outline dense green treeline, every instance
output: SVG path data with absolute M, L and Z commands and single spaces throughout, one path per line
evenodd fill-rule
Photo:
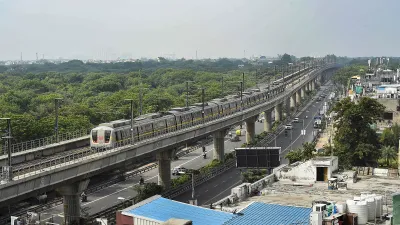
M 12 117 L 12 131 L 17 142 L 54 135 L 55 107 L 55 98 L 63 98 L 59 111 L 59 132 L 61 133 L 83 129 L 87 129 L 102 122 L 124 118 L 129 118 L 130 106 L 124 99 L 134 99 L 134 115 L 138 117 L 140 89 L 142 94 L 143 113 L 165 111 L 175 106 L 184 106 L 186 98 L 186 81 L 190 81 L 189 86 L 189 104 L 201 101 L 201 87 L 205 88 L 205 99 L 208 100 L 237 92 L 244 71 L 245 75 L 245 87 L 255 86 L 255 73 L 237 69 L 237 64 L 236 69 L 225 72 L 217 72 L 197 71 L 190 69 L 181 69 L 165 68 L 153 70 L 133 71 L 124 73 L 108 72 L 29 72 L 6 72 L 0 73 L 0 112 L 2 117 Z M 259 74 L 257 80 L 271 78 L 273 72 L 269 71 L 268 76 Z M 1 129 L 5 131 L 5 124 L 1 123 Z M 222 88 L 222 78 L 225 84 Z
M 229 59 L 207 60 L 183 60 L 171 61 L 161 58 L 157 61 L 153 60 L 132 62 L 110 63 L 84 63 L 79 60 L 74 60 L 59 64 L 46 63 L 40 64 L 0 66 L 0 113 L 2 117 L 10 117 L 12 121 L 12 131 L 14 138 L 14 143 L 54 135 L 55 120 L 55 98 L 63 98 L 59 110 L 59 133 L 71 132 L 77 130 L 88 129 L 103 122 L 130 117 L 130 104 L 124 99 L 133 99 L 135 118 L 139 113 L 139 103 L 142 98 L 143 113 L 166 111 L 173 107 L 186 105 L 186 82 L 189 81 L 189 104 L 201 102 L 201 88 L 205 88 L 205 101 L 239 92 L 243 72 L 245 76 L 245 88 L 253 87 L 258 83 L 268 82 L 275 77 L 280 77 L 283 71 L 288 74 L 301 68 L 291 64 L 301 61 L 309 63 L 314 59 L 310 57 L 305 57 L 298 59 L 285 53 L 280 59 L 270 63 L 264 61 L 263 63 Z M 0 119 L 0 129 L 4 132 L 6 128 L 5 122 Z M 333 61 L 337 56 L 331 55 L 326 58 Z

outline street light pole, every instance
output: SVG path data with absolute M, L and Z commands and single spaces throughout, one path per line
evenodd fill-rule
M 256 68 L 255 78 L 256 88 L 258 88 L 257 80 L 257 76 L 258 70 Z
M 293 143 L 293 139 L 292 132 L 293 134 L 293 129 L 291 129 L 291 152 L 293 149 L 292 150 Z
M 205 88 L 201 88 L 202 92 L 202 116 L 203 122 L 204 124 L 205 116 Z
M 222 75 L 221 80 L 221 98 L 225 97 L 224 96 L 224 78 Z
M 196 199 L 195 198 L 195 192 L 194 177 L 194 173 L 190 174 L 192 175 L 192 200 Z
M 6 168 L 7 174 L 7 181 L 12 181 L 13 177 L 12 172 L 12 152 L 11 147 L 12 141 L 11 124 L 11 119 L 9 118 L 1 118 L 1 120 L 6 120 L 7 122 L 7 131 L 6 136 L 2 137 L 3 139 L 7 139 L 5 143 L 6 143 L 7 149 L 8 159 L 7 170 Z
M 245 75 L 243 71 L 242 79 L 243 85 L 242 90 L 244 90 L 245 84 Z
M 131 137 L 131 144 L 133 144 L 134 137 L 133 136 L 133 101 L 135 100 L 131 99 L 125 99 L 125 101 L 129 101 L 130 103 L 130 123 L 131 127 L 130 131 Z
M 141 68 L 139 71 L 139 80 L 140 78 L 139 86 L 140 84 L 139 89 L 139 115 L 142 115 L 143 110 L 142 105 L 142 88 L 141 73 Z
M 305 131 L 304 127 L 305 119 L 303 119 L 303 128 L 302 128 L 304 133 L 303 134 L 303 142 L 304 144 L 305 135 Z
M 56 142 L 59 142 L 58 124 L 58 114 L 59 104 L 62 99 L 63 98 L 55 98 L 55 129 L 54 127 L 55 132 Z
M 242 82 L 240 82 L 241 86 L 240 87 L 240 94 L 241 106 L 241 110 L 243 110 L 243 102 L 242 98 L 243 94 L 243 89 L 244 83 Z

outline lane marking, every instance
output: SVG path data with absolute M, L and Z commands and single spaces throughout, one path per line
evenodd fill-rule
M 292 141 L 290 145 L 282 151 L 282 153 L 288 150 L 293 144 L 294 143 L 301 137 L 304 135 L 299 135 L 296 139 Z M 311 123 L 312 121 L 311 119 L 308 124 L 306 124 L 308 125 L 304 127 L 305 129 L 306 131 L 307 129 Z M 319 113 L 317 112 L 319 111 L 315 112 L 313 116 L 311 117 L 313 117 Z
M 222 191 L 217 195 L 203 203 L 203 205 L 205 205 L 209 203 L 211 201 L 223 194 L 223 192 L 229 189 L 231 189 L 241 183 L 241 181 L 239 181 L 235 183 L 227 188 L 223 191 Z

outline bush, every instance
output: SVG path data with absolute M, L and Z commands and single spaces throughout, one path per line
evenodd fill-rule
M 267 175 L 267 170 L 265 169 L 258 170 L 254 169 L 255 170 L 250 170 L 242 173 L 242 182 L 249 183 L 253 183 L 263 178 Z
M 227 161 L 235 158 L 235 156 L 234 152 L 229 152 L 231 153 L 226 153 L 225 156 L 225 161 Z
M 180 176 L 177 178 L 175 178 L 171 180 L 171 185 L 174 189 L 175 188 L 191 180 L 191 174 L 185 174 L 181 176 Z

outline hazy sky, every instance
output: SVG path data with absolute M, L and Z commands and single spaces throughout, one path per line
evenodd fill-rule
M 0 0 L 0 60 L 9 59 L 19 59 L 21 51 L 24 59 L 34 59 L 38 53 L 41 58 L 43 53 L 46 58 L 77 58 L 82 59 L 93 58 L 100 59 L 122 57 L 154 57 L 174 54 L 178 57 L 194 58 L 197 49 L 199 58 L 242 57 L 246 50 L 246 56 L 257 55 L 275 56 L 286 52 L 297 56 L 334 54 L 338 55 L 355 56 L 386 55 L 393 56 L 400 55 L 400 0 L 139 0 Z

